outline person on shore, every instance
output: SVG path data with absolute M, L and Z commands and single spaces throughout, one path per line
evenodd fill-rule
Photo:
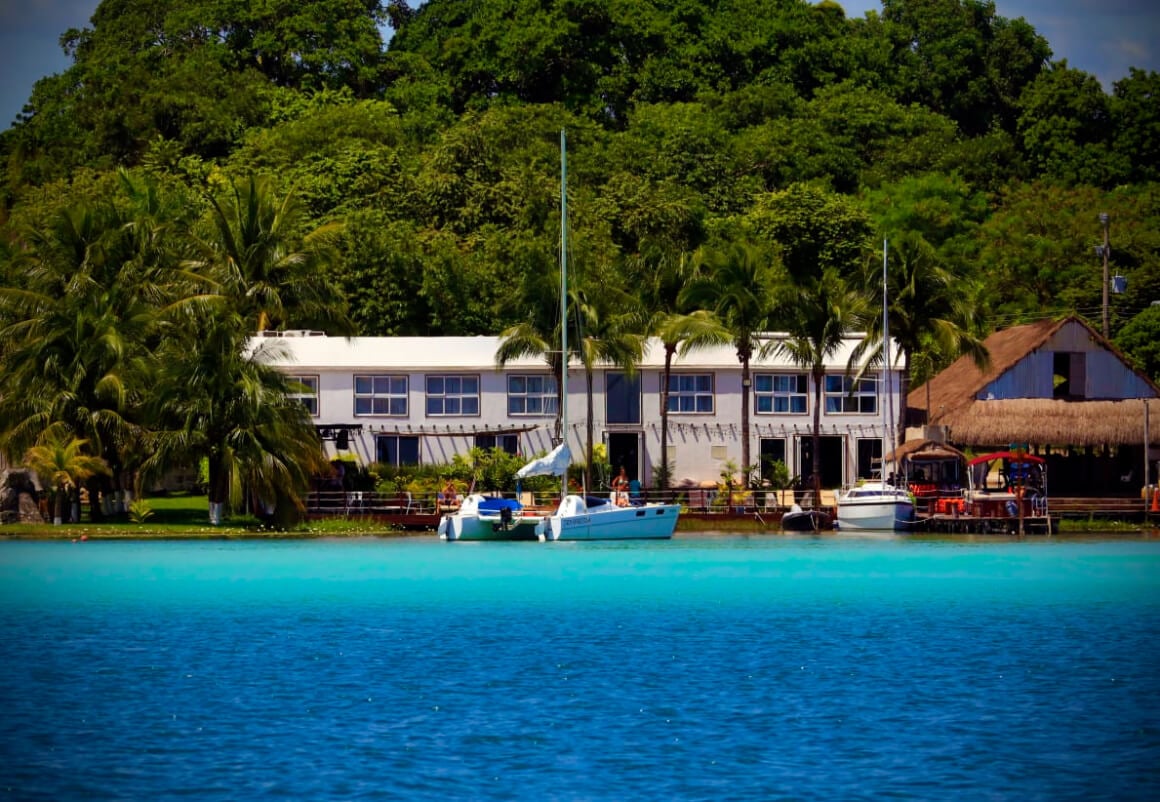
M 448 479 L 442 491 L 442 503 L 444 507 L 452 507 L 457 506 L 458 502 L 457 495 L 457 490 L 452 479 Z
M 625 469 L 622 465 L 617 476 L 613 479 L 612 488 L 615 494 L 615 503 L 619 506 L 628 506 L 629 502 L 628 494 L 629 488 L 629 480 Z

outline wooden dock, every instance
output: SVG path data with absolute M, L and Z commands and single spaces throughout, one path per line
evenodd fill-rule
M 1022 532 L 1020 532 L 1021 521 L 1016 517 L 981 517 L 965 515 L 954 515 L 937 514 L 917 517 L 913 531 L 920 532 L 959 534 L 1038 534 L 1045 535 L 1059 532 L 1060 516 L 1053 515 L 1031 516 L 1022 518 Z
M 308 501 L 307 512 L 309 518 L 341 517 L 373 521 L 387 528 L 417 531 L 432 531 L 436 529 L 443 514 L 454 510 L 440 507 L 437 498 L 418 498 L 406 493 L 338 493 L 334 494 L 312 494 Z M 1025 506 L 1022 529 L 1025 534 L 1046 534 L 1059 532 L 1060 520 L 1117 521 L 1145 524 L 1149 519 L 1160 522 L 1160 515 L 1152 512 L 1141 498 L 1119 497 L 1066 497 L 1049 499 L 1046 514 L 1032 514 L 1031 508 Z M 1008 514 L 1004 505 L 995 505 L 984 509 L 984 516 L 941 511 L 949 507 L 920 503 L 914 532 L 956 534 L 1019 534 L 1019 518 Z M 780 531 L 781 516 L 789 509 L 784 506 L 731 505 L 727 507 L 687 504 L 682 509 L 681 520 L 690 523 L 689 529 L 712 529 L 717 525 L 722 529 Z M 681 500 L 669 495 L 667 499 L 650 493 L 650 500 Z M 833 518 L 836 511 L 831 505 L 822 506 Z

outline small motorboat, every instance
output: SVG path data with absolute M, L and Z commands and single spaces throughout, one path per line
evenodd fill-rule
M 831 518 L 827 513 L 819 509 L 804 510 L 796 503 L 791 506 L 789 511 L 783 515 L 781 522 L 781 530 L 798 532 L 805 531 L 822 531 L 831 529 Z

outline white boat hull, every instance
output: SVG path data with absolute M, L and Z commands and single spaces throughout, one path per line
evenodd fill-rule
M 840 531 L 854 530 L 905 531 L 912 527 L 914 519 L 914 504 L 908 501 L 896 501 L 892 502 L 864 503 L 838 503 L 837 525 Z
M 906 531 L 913 526 L 915 515 L 914 503 L 907 491 L 889 484 L 870 482 L 850 488 L 837 496 L 837 528 L 842 531 L 851 530 Z
M 439 538 L 450 541 L 494 541 L 517 540 L 537 540 L 536 526 L 542 520 L 542 516 L 523 516 L 515 518 L 509 522 L 504 522 L 495 516 L 461 516 L 457 514 L 445 515 L 440 521 L 438 530 Z
M 579 496 L 568 496 L 554 515 L 546 516 L 535 529 L 541 540 L 564 541 L 663 539 L 672 539 L 681 506 L 673 504 L 650 504 L 620 507 L 613 504 L 603 504 L 590 509 Z
M 465 500 L 460 510 L 444 515 L 440 520 L 438 527 L 439 538 L 449 541 L 488 541 L 537 540 L 536 527 L 543 518 L 543 515 L 531 515 L 518 511 L 506 516 L 498 513 L 479 509 L 484 500 L 482 496 L 472 495 Z

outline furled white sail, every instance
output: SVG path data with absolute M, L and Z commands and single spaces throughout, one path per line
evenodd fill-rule
M 516 476 L 520 478 L 545 475 L 564 476 L 571 461 L 571 453 L 566 443 L 562 443 L 545 456 L 533 460 L 517 471 Z

